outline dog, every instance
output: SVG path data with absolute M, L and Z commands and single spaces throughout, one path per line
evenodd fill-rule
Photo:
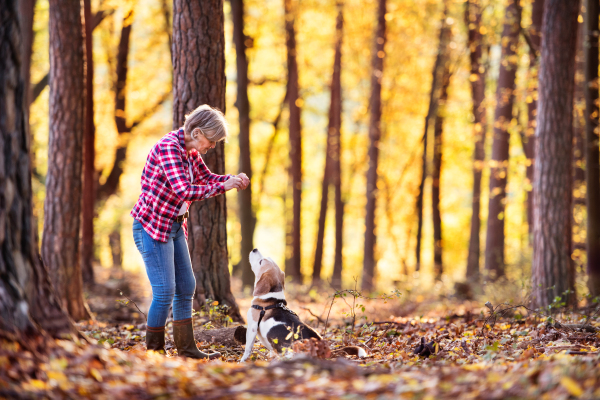
M 253 300 L 247 314 L 248 325 L 245 337 L 245 352 L 240 362 L 246 361 L 252 353 L 253 345 L 257 336 L 262 344 L 272 352 L 280 353 L 286 348 L 291 348 L 293 341 L 313 338 L 321 342 L 322 337 L 313 329 L 301 321 L 297 314 L 288 308 L 284 293 L 285 283 L 285 274 L 271 258 L 266 258 L 255 248 L 249 255 L 249 260 L 255 276 L 255 281 L 253 295 Z M 358 347 L 347 348 L 346 352 L 363 357 L 367 356 L 365 350 Z

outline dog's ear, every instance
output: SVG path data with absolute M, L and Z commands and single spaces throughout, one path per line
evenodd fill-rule
M 272 275 L 270 271 L 267 271 L 262 274 L 260 278 L 256 284 L 254 289 L 253 296 L 260 296 L 268 293 L 271 291 L 271 287 L 275 285 L 275 280 Z
M 281 275 L 281 282 L 284 289 L 285 289 L 285 275 L 284 271 L 279 270 Z

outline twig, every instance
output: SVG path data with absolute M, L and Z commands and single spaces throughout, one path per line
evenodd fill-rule
M 145 317 L 145 318 L 147 322 L 147 315 L 141 311 L 139 307 L 138 306 L 135 301 L 134 301 L 130 298 L 128 296 L 124 295 L 122 290 L 120 289 L 118 289 L 120 293 L 120 295 L 124 297 L 134 304 L 138 311 Z
M 323 318 L 321 318 L 312 312 L 309 308 L 305 307 L 299 307 L 307 311 L 321 323 L 325 323 L 326 322 L 321 319 Z

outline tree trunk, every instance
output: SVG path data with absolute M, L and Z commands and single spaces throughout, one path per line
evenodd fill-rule
M 335 192 L 336 225 L 335 232 L 336 243 L 335 248 L 334 271 L 332 278 L 332 286 L 341 287 L 342 248 L 343 208 L 341 196 L 341 186 L 340 177 L 341 173 L 340 158 L 340 136 L 342 107 L 341 92 L 341 68 L 343 29 L 343 4 L 340 0 L 337 4 L 338 14 L 336 21 L 335 42 L 335 51 L 331 86 L 329 119 L 326 148 L 326 158 L 323 177 L 321 206 L 318 224 L 318 230 L 314 264 L 313 269 L 313 286 L 321 283 L 321 272 L 326 215 L 328 206 L 328 195 L 329 187 L 333 184 Z
M 44 224 L 42 244 L 42 257 L 49 269 L 56 292 L 63 306 L 74 320 L 86 319 L 90 317 L 83 298 L 83 286 L 80 262 L 80 244 L 79 240 L 81 208 L 82 182 L 82 148 L 84 124 L 84 70 L 83 37 L 80 4 L 77 0 L 63 1 L 51 0 L 49 17 L 50 57 L 50 96 L 49 119 L 49 159 L 46 183 L 46 196 L 44 206 Z
M 529 32 L 530 43 L 533 47 L 530 51 L 530 61 L 528 73 L 530 74 L 530 83 L 528 86 L 527 100 L 528 118 L 528 123 L 523 142 L 523 149 L 527 160 L 526 175 L 528 186 L 533 184 L 535 152 L 535 137 L 538 89 L 538 62 L 541 40 L 541 33 L 544 4 L 544 0 L 534 0 L 532 4 L 532 23 Z M 533 231 L 533 196 L 532 189 L 528 188 L 526 194 L 527 215 L 528 229 L 531 243 Z
M 292 252 L 290 262 L 290 271 L 294 282 L 298 283 L 302 283 L 301 264 L 301 204 L 302 182 L 302 153 L 301 130 L 301 117 L 299 89 L 296 42 L 294 25 L 296 11 L 295 0 L 284 0 L 288 79 L 289 130 L 290 157 L 291 163 L 292 191 L 293 209 Z
M 123 278 L 122 255 L 121 236 L 121 226 L 122 225 L 118 224 L 112 231 L 109 235 L 109 245 L 111 249 L 112 262 L 111 275 L 112 278 L 121 279 Z
M 532 271 L 532 280 L 534 300 L 537 306 L 544 307 L 550 305 L 556 297 L 564 297 L 566 290 L 571 291 L 566 300 L 572 303 L 575 299 L 574 274 L 571 257 L 571 180 L 572 116 L 577 25 L 579 2 L 566 0 L 547 0 L 543 19 L 541 57 L 539 77 L 539 96 L 536 138 L 534 185 L 534 249 Z
M 33 220 L 32 209 L 31 167 L 29 151 L 30 143 L 27 133 L 26 112 L 27 105 L 26 100 L 27 87 L 20 73 L 21 68 L 19 51 L 20 35 L 17 14 L 17 2 L 13 0 L 0 0 L 0 152 L 3 156 L 0 165 L 0 272 L 0 293 L 0 330 L 24 335 L 38 335 L 43 330 L 55 337 L 59 337 L 63 334 L 76 333 L 72 323 L 56 298 L 48 277 L 48 271 L 39 258 L 35 232 L 37 227 Z
M 173 129 L 183 126 L 185 114 L 202 104 L 208 104 L 225 112 L 225 61 L 224 16 L 222 0 L 208 0 L 200 2 L 189 0 L 175 0 L 173 14 L 173 52 L 174 80 Z M 243 321 L 231 290 L 228 263 L 226 219 L 226 196 L 223 195 L 193 203 L 190 210 L 188 243 L 197 284 L 195 297 L 202 304 L 208 299 L 216 300 L 231 307 L 230 315 L 234 321 Z M 220 141 L 214 149 L 203 156 L 206 165 L 213 173 L 224 174 L 224 144 Z
M 588 0 L 586 4 L 587 11 L 586 22 L 586 43 L 585 47 L 586 71 L 586 88 L 585 92 L 586 102 L 586 145 L 585 149 L 586 165 L 586 183 L 587 189 L 586 193 L 587 215 L 587 259 L 588 287 L 592 296 L 600 296 L 600 158 L 598 127 L 598 100 L 599 96 L 598 85 L 598 67 L 599 57 L 598 53 L 599 11 L 599 6 L 597 1 Z
M 422 166 L 421 176 L 415 208 L 417 215 L 417 221 L 416 256 L 416 262 L 415 271 L 420 271 L 421 263 L 421 249 L 423 218 L 423 199 L 425 182 L 428 176 L 427 167 L 427 154 L 429 125 L 432 118 L 436 115 L 439 101 L 442 67 L 445 62 L 446 50 L 450 30 L 446 22 L 447 14 L 447 4 L 444 2 L 444 12 L 442 16 L 439 38 L 438 51 L 432 73 L 432 80 L 430 92 L 428 111 L 425 120 L 424 130 L 422 139 L 423 149 L 421 166 Z
M 516 52 L 518 45 L 521 15 L 519 0 L 507 0 L 502 38 L 502 47 L 500 67 L 496 97 L 497 101 L 494 120 L 494 131 L 492 148 L 489 199 L 489 208 L 487 224 L 485 267 L 492 279 L 504 276 L 504 231 L 506 191 L 509 153 L 509 139 L 508 126 L 512 120 L 517 62 Z
M 84 141 L 84 167 L 83 190 L 82 221 L 81 264 L 83 283 L 88 286 L 93 286 L 95 282 L 93 266 L 92 264 L 94 249 L 94 226 L 95 184 L 96 180 L 95 161 L 95 138 L 93 84 L 94 71 L 93 64 L 93 53 L 91 0 L 84 0 L 85 38 L 86 81 L 85 90 L 85 118 Z
M 381 97 L 381 83 L 383 72 L 385 54 L 384 49 L 386 37 L 386 0 L 378 0 L 377 23 L 374 38 L 371 71 L 371 85 L 369 134 L 370 144 L 368 152 L 369 164 L 366 179 L 366 194 L 367 198 L 365 224 L 364 256 L 363 269 L 362 289 L 371 292 L 374 288 L 374 279 L 376 263 L 375 254 L 376 241 L 375 224 L 375 214 L 376 208 L 378 155 L 381 135 L 381 114 L 382 110 Z
M 34 35 L 33 25 L 36 0 L 19 0 L 19 20 L 21 29 L 22 47 L 22 53 L 21 74 L 23 78 L 25 86 L 26 115 L 25 117 L 28 124 L 29 105 L 31 97 L 30 78 L 31 60 Z
M 481 202 L 480 198 L 481 192 L 481 179 L 483 166 L 485 162 L 485 145 L 487 130 L 486 110 L 484 105 L 485 97 L 485 87 L 486 71 L 482 61 L 484 44 L 481 32 L 481 9 L 478 1 L 466 0 L 465 18 L 468 29 L 468 42 L 470 53 L 471 76 L 470 76 L 474 125 L 474 150 L 472 212 L 470 228 L 470 237 L 466 273 L 466 279 L 472 281 L 478 281 L 480 273 L 479 261 L 480 257 L 480 230 L 481 226 L 480 213 Z
M 434 275 L 436 280 L 441 280 L 443 272 L 443 265 L 442 254 L 443 250 L 442 227 L 442 221 L 439 207 L 440 199 L 440 181 L 442 161 L 442 142 L 443 124 L 445 113 L 445 105 L 447 101 L 447 90 L 450 82 L 449 57 L 446 57 L 446 61 L 443 66 L 443 72 L 439 102 L 439 105 L 435 120 L 434 127 L 433 159 L 432 178 L 432 211 L 434 242 Z
M 244 33 L 244 0 L 230 0 L 231 5 L 234 31 L 233 33 L 236 50 L 237 74 L 237 94 L 236 105 L 239 115 L 239 171 L 245 173 L 252 180 L 252 173 L 250 150 L 250 108 L 248 94 L 248 63 L 245 51 L 247 45 Z M 249 261 L 249 254 L 254 249 L 253 237 L 256 220 L 252 200 L 252 183 L 246 189 L 238 192 L 239 209 L 242 239 L 241 244 L 241 253 L 240 266 L 242 273 L 242 287 L 252 287 L 254 283 L 254 276 Z

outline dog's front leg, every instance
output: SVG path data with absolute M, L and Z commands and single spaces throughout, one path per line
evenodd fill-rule
M 247 314 L 248 328 L 247 326 L 246 338 L 245 351 L 243 356 L 239 362 L 245 362 L 251 354 L 253 349 L 254 344 L 258 331 L 258 322 L 254 320 L 253 316 L 252 309 L 249 309 Z

